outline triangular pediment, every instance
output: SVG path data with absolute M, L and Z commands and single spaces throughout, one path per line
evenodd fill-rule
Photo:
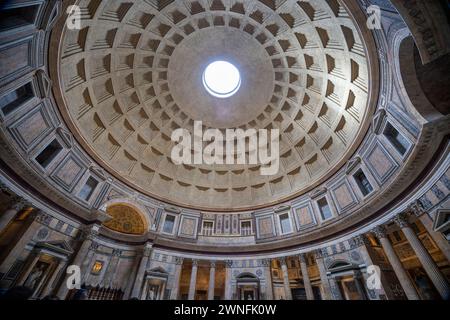
M 167 271 L 163 268 L 160 266 L 155 268 L 154 268 L 150 270 L 150 272 L 155 273 L 160 273 L 167 274 Z
M 444 232 L 450 228 L 450 210 L 444 209 L 442 209 L 437 211 L 435 215 L 435 219 L 433 227 L 434 230 L 440 232 Z
M 50 251 L 53 251 L 57 253 L 61 253 L 65 255 L 71 255 L 74 251 L 73 249 L 67 241 L 63 240 L 59 241 L 50 241 L 40 242 L 36 244 L 36 247 L 40 248 L 44 248 Z

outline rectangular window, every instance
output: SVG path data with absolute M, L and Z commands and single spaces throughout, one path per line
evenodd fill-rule
M 98 184 L 98 181 L 92 177 L 89 177 L 85 184 L 81 190 L 79 194 L 79 197 L 84 200 L 87 201 L 89 201 L 94 191 Z
M 34 97 L 33 89 L 32 88 L 31 83 L 28 83 L 23 86 L 7 94 L 0 98 L 0 109 L 4 115 L 8 115 L 14 111 L 20 106 L 29 100 Z
M 402 155 L 404 155 L 409 147 L 409 143 L 407 139 L 396 129 L 388 122 L 384 131 L 384 134 L 386 137 L 398 152 Z
M 252 234 L 252 232 L 251 221 L 242 221 L 241 224 L 241 235 L 244 236 L 248 236 Z
M 444 237 L 449 241 L 450 241 L 450 229 L 447 229 L 447 230 L 443 232 Z
M 15 8 L 11 8 L 3 9 L 0 13 L 0 31 L 4 31 L 10 29 L 22 27 L 28 25 L 34 25 L 35 23 L 37 13 L 39 9 L 39 5 L 32 6 L 26 6 Z
M 354 174 L 354 178 L 359 188 L 364 196 L 366 196 L 372 192 L 373 190 L 373 188 L 363 171 L 360 169 Z
M 175 216 L 171 215 L 166 215 L 166 216 L 163 227 L 163 232 L 166 233 L 172 234 L 175 222 Z
M 332 218 L 332 214 L 331 209 L 328 203 L 326 198 L 325 197 L 320 199 L 317 202 L 321 215 L 322 219 L 325 220 Z
M 281 229 L 282 234 L 286 234 L 292 232 L 292 229 L 289 217 L 289 214 L 285 213 L 287 214 L 281 214 L 279 217 Z
M 213 234 L 213 222 L 209 221 L 204 221 L 203 224 L 203 235 L 208 236 L 212 236 Z
M 62 147 L 56 139 L 55 139 L 43 150 L 42 150 L 40 154 L 36 156 L 35 160 L 44 168 L 45 168 L 52 162 L 62 149 Z

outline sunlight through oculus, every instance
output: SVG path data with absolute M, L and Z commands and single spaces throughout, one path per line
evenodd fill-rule
M 234 65 L 228 62 L 224 61 L 215 61 L 207 66 L 203 74 L 203 84 L 205 88 L 209 93 L 215 97 L 220 98 L 227 98 L 233 96 L 239 89 L 241 85 L 241 79 L 239 71 Z

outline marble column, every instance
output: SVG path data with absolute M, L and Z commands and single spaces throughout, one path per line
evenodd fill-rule
M 40 253 L 36 252 L 31 252 L 29 257 L 28 259 L 28 263 L 26 266 L 24 271 L 21 275 L 17 281 L 16 285 L 19 286 L 25 285 L 24 284 L 30 273 L 33 269 L 36 264 L 39 260 L 40 256 Z
M 131 296 L 132 291 L 134 283 L 134 278 L 135 280 L 137 272 L 140 264 L 140 255 L 137 254 L 135 257 L 131 272 L 130 273 L 127 280 L 127 284 L 123 298 L 124 300 L 128 300 Z
M 232 275 L 232 270 L 233 262 L 232 260 L 229 260 L 225 261 L 226 268 L 225 271 L 225 300 L 231 300 L 233 299 L 232 284 L 232 280 L 233 276 Z
M 332 300 L 332 296 L 331 292 L 330 283 L 329 284 L 326 268 L 321 253 L 318 249 L 315 253 L 315 259 L 318 267 L 321 280 L 322 292 L 322 299 L 325 300 Z
M 61 259 L 53 272 L 44 289 L 41 296 L 44 297 L 45 297 L 51 293 L 55 283 L 55 281 L 57 277 L 60 273 L 64 266 L 66 265 L 67 261 Z
M 122 250 L 114 249 L 112 255 L 110 263 L 109 263 L 103 279 L 102 284 L 104 286 L 107 288 L 113 288 L 114 284 L 114 276 L 120 259 L 121 251 Z
M 272 300 L 274 299 L 273 294 L 272 274 L 271 267 L 271 259 L 263 259 L 262 262 L 262 266 L 264 267 L 264 271 L 266 283 L 266 290 L 265 297 L 266 295 L 266 300 Z
M 71 265 L 79 266 L 81 271 L 83 271 L 83 267 L 86 263 L 86 257 L 94 240 L 98 233 L 100 226 L 95 224 L 85 230 L 83 235 L 84 239 L 74 259 L 70 264 Z M 66 274 L 66 275 L 58 291 L 57 296 L 61 299 L 65 299 L 69 290 L 67 283 L 71 274 Z M 81 276 L 84 274 L 82 272 Z
M 41 221 L 41 216 L 46 215 L 39 210 L 33 210 L 26 218 L 21 227 L 20 227 L 23 232 L 18 240 L 13 242 L 8 245 L 4 246 L 0 252 L 0 273 L 7 273 L 8 271 L 15 262 L 18 256 L 22 255 L 23 251 L 30 239 L 34 237 L 42 226 Z
M 141 294 L 140 299 L 141 300 L 147 300 L 148 288 L 148 279 L 144 279 L 144 283 Z
M 303 281 L 306 293 L 307 299 L 308 300 L 314 300 L 314 296 L 312 287 L 308 272 L 308 270 L 306 262 L 306 255 L 304 254 L 300 254 L 299 257 L 300 264 Z
M 150 258 L 152 250 L 152 244 L 148 242 L 148 243 L 145 244 L 142 257 L 140 263 L 139 267 L 134 283 L 131 296 L 133 298 L 139 298 L 142 287 L 145 274 L 148 262 Z
M 420 215 L 420 220 L 423 225 L 428 233 L 433 239 L 436 244 L 448 261 L 450 261 L 450 246 L 448 245 L 448 241 L 443 235 L 441 232 L 438 232 L 433 229 L 433 223 L 434 223 L 430 216 L 426 213 Z
M 450 286 L 448 282 L 441 272 L 429 253 L 408 223 L 406 215 L 400 215 L 394 218 L 395 223 L 399 226 L 422 265 L 427 274 L 444 300 L 450 299 Z
M 190 281 L 188 296 L 188 300 L 195 300 L 196 287 L 197 277 L 198 265 L 198 261 L 196 260 L 192 260 L 192 267 Z
M 340 288 L 339 289 L 338 279 L 335 278 L 337 277 L 331 276 L 327 279 L 329 279 L 329 282 L 333 299 L 334 300 L 344 300 L 344 298 L 342 295 Z
M 292 300 L 292 293 L 290 287 L 289 277 L 286 259 L 284 258 L 279 261 L 281 261 L 281 265 L 283 277 L 283 281 L 285 293 L 285 296 L 286 300 Z
M 179 295 L 179 289 L 181 278 L 182 269 L 183 263 L 183 258 L 179 257 L 175 257 L 175 268 L 171 293 L 171 300 L 177 300 Z
M 410 278 L 405 270 L 390 241 L 387 235 L 383 226 L 379 226 L 371 231 L 378 238 L 383 249 L 389 262 L 401 285 L 406 295 L 409 300 L 419 300 L 420 298 Z
M 214 300 L 215 286 L 215 271 L 216 265 L 215 261 L 211 261 L 210 264 L 209 282 L 208 291 L 208 300 Z
M 362 272 L 355 272 L 354 277 L 354 282 L 358 292 L 359 292 L 360 296 L 360 299 L 358 300 L 367 300 L 367 294 L 364 286 L 363 285 L 364 278 L 363 277 L 361 273 Z
M 5 230 L 8 225 L 14 218 L 17 214 L 19 212 L 26 206 L 29 205 L 25 200 L 20 197 L 16 196 L 11 199 L 11 200 L 10 204 L 7 210 L 3 212 L 0 216 L 0 233 L 1 233 Z

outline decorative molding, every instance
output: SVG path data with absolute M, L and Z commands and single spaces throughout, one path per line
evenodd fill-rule
M 176 214 L 180 214 L 181 213 L 181 209 L 171 206 L 165 206 L 164 209 L 165 211 Z
M 381 128 L 382 128 L 387 115 L 386 110 L 384 109 L 380 109 L 376 114 L 373 119 L 372 124 L 373 127 L 373 131 L 376 135 L 380 135 L 381 133 Z
M 41 69 L 40 69 L 36 71 L 36 75 L 39 92 L 39 94 L 42 99 L 50 97 L 51 93 L 50 91 L 52 86 L 52 82 L 51 80 L 45 71 Z
M 325 194 L 326 194 L 327 190 L 326 186 L 321 188 L 315 189 L 310 195 L 311 198 L 314 199 L 315 199 Z
M 287 205 L 283 205 L 283 206 L 276 207 L 274 210 L 275 213 L 281 213 L 279 212 L 289 211 L 291 207 L 292 206 Z
M 362 161 L 360 156 L 359 155 L 355 156 L 355 157 L 348 161 L 345 172 L 347 173 L 345 174 L 351 174 L 349 173 L 358 166 L 361 162 Z

